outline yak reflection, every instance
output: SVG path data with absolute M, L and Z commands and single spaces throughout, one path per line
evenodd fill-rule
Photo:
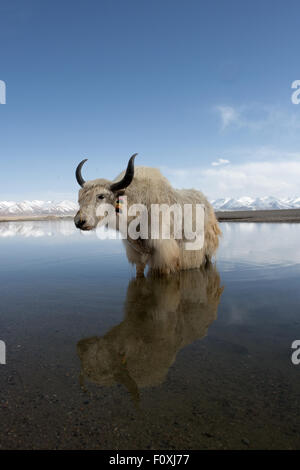
M 129 283 L 125 305 L 125 318 L 120 324 L 114 327 L 102 337 L 92 337 L 80 340 L 76 346 L 81 363 L 81 382 L 83 386 L 85 377 L 90 381 L 103 386 L 110 386 L 117 383 L 122 384 L 126 387 L 135 403 L 139 402 L 139 388 L 160 385 L 164 380 L 170 367 L 174 362 L 178 351 L 192 342 L 205 336 L 210 325 L 217 318 L 217 309 L 223 289 L 220 285 L 220 277 L 214 265 L 209 265 L 199 270 L 183 271 L 167 278 L 155 278 L 151 277 L 133 280 Z

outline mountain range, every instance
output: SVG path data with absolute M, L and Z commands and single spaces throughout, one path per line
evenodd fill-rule
M 0 201 L 0 216 L 28 216 L 32 215 L 36 216 L 43 215 L 50 215 L 61 216 L 74 215 L 78 209 L 78 205 L 71 201 L 65 200 L 60 202 L 46 201 L 36 200 L 30 201 L 26 200 L 21 202 L 9 201 Z
M 260 197 L 254 198 L 250 197 L 232 198 L 223 198 L 217 199 L 210 201 L 216 211 L 230 211 L 247 210 L 251 211 L 258 210 L 268 210 L 289 209 L 293 209 L 300 208 L 300 197 L 281 198 L 277 198 L 272 196 L 266 196 L 264 197 Z
M 57 216 L 73 216 L 78 209 L 77 203 L 66 200 L 60 202 L 36 200 L 30 201 L 26 200 L 21 202 L 9 201 L 0 201 L 0 216 L 40 216 L 52 215 Z M 232 198 L 223 198 L 215 199 L 210 201 L 216 211 L 260 210 L 291 209 L 300 208 L 300 197 L 278 198 L 270 196 L 254 198 L 250 197 Z

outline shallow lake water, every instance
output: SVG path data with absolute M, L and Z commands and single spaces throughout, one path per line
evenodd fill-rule
M 193 270 L 163 279 L 134 279 L 134 269 L 128 264 L 121 240 L 99 240 L 94 233 L 84 234 L 75 229 L 72 220 L 46 221 L 0 223 L 0 339 L 6 343 L 6 365 L 0 365 L 0 449 L 29 448 L 122 449 L 300 449 L 300 366 L 291 363 L 292 342 L 300 338 L 300 243 L 300 224 L 222 223 L 223 236 L 215 265 L 205 270 Z

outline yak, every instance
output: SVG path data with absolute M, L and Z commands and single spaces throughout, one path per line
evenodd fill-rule
M 120 230 L 121 219 L 125 215 L 117 209 L 121 197 L 126 196 L 127 207 L 134 205 L 142 205 L 148 209 L 149 225 L 151 227 L 151 208 L 154 204 L 171 206 L 176 205 L 182 207 L 188 204 L 193 207 L 199 204 L 204 208 L 204 221 L 203 225 L 204 241 L 200 249 L 196 250 L 185 250 L 185 235 L 178 239 L 172 231 L 169 239 L 164 239 L 160 232 L 159 237 L 144 239 L 140 237 L 134 239 L 129 236 L 124 240 L 128 261 L 136 266 L 136 277 L 143 277 L 145 268 L 147 264 L 153 274 L 164 275 L 188 269 L 197 268 L 211 261 L 218 247 L 221 232 L 212 206 L 200 191 L 193 189 L 174 189 L 169 182 L 158 169 L 143 166 L 135 168 L 134 161 L 137 154 L 133 154 L 129 160 L 126 171 L 124 171 L 112 181 L 101 179 L 85 181 L 81 173 L 83 164 L 88 160 L 82 160 L 76 168 L 76 179 L 81 188 L 79 192 L 79 210 L 74 218 L 75 226 L 81 230 L 94 230 L 103 219 L 103 215 L 99 215 L 99 208 L 101 204 L 109 204 L 116 208 L 116 217 L 117 221 L 116 230 Z M 131 223 L 132 217 L 128 217 L 127 223 Z

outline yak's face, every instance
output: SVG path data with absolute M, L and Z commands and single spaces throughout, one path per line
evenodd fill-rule
M 99 206 L 106 204 L 115 205 L 117 194 L 110 190 L 111 183 L 105 180 L 96 180 L 85 183 L 83 187 L 79 192 L 79 210 L 76 215 L 74 220 L 76 227 L 82 230 L 94 230 L 104 217 L 106 212 Z
M 113 205 L 113 209 L 119 195 L 124 193 L 124 189 L 131 183 L 134 176 L 134 161 L 136 154 L 134 154 L 129 160 L 126 172 L 120 181 L 112 183 L 104 179 L 99 179 L 86 182 L 81 175 L 81 169 L 86 160 L 84 160 L 77 166 L 76 173 L 76 178 L 78 183 L 82 188 L 79 192 L 79 200 L 78 200 L 80 208 L 75 217 L 74 220 L 76 227 L 82 230 L 91 230 L 97 227 L 97 226 L 104 218 L 106 214 L 104 206 L 106 204 Z M 101 209 L 101 205 L 103 205 L 102 210 Z

